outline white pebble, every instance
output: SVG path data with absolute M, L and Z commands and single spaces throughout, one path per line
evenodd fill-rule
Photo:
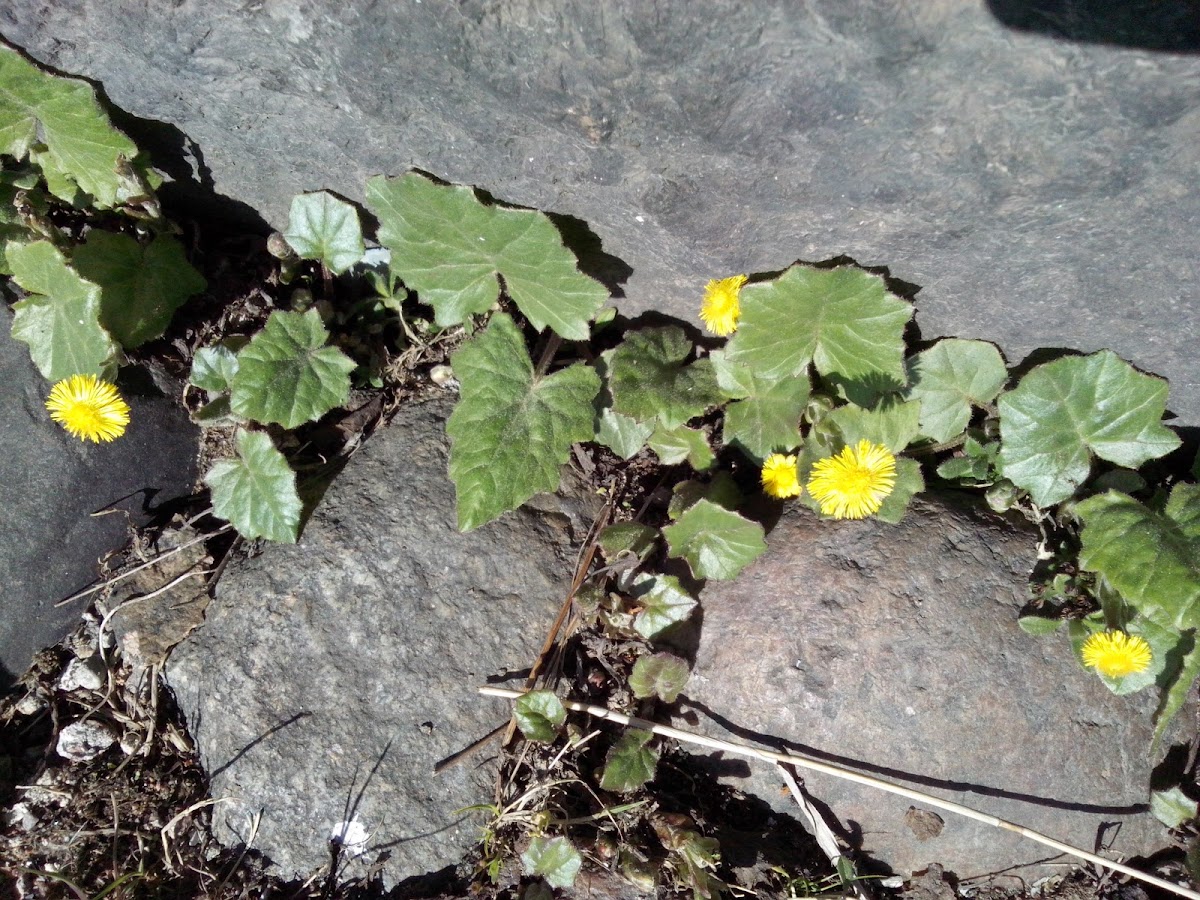
M 103 662 L 97 655 L 88 659 L 73 658 L 67 665 L 58 682 L 58 687 L 61 691 L 68 692 L 81 689 L 92 691 L 98 691 L 105 682 Z
M 63 728 L 57 740 L 56 749 L 59 755 L 71 761 L 82 762 L 95 758 L 109 748 L 117 738 L 110 727 L 103 723 L 91 719 L 72 723 Z

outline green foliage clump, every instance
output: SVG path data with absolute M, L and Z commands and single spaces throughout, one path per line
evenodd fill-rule
M 48 73 L 12 49 L 0 44 L 0 269 L 26 296 L 14 304 L 13 336 L 29 346 L 32 359 L 46 380 L 57 382 L 77 374 L 113 379 L 127 352 L 162 336 L 179 306 L 206 287 L 205 279 L 191 266 L 171 224 L 163 218 L 153 189 L 161 182 L 131 140 L 112 125 L 90 84 Z

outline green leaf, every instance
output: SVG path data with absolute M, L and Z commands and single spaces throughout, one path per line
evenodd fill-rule
M 28 244 L 8 244 L 7 258 L 13 269 L 13 280 L 32 296 L 15 304 L 12 332 L 14 338 L 27 344 L 34 363 L 45 378 L 53 383 L 80 373 L 106 377 L 111 375 L 119 348 L 100 324 L 100 291 L 98 287 L 81 278 L 67 265 L 59 251 L 46 240 Z M 0 50 L 0 60 L 7 51 Z
M 168 326 L 175 311 L 191 296 L 205 289 L 206 282 L 187 260 L 182 245 L 170 235 L 157 235 L 144 247 L 128 235 L 92 230 L 84 244 L 75 251 L 73 263 L 80 275 L 100 287 L 101 323 L 123 347 L 130 349 L 161 336 Z
M 190 416 L 193 422 L 204 427 L 216 427 L 246 424 L 246 420 L 232 412 L 228 395 L 221 395 L 192 412 Z
M 214 515 L 232 523 L 242 537 L 248 539 L 263 537 L 279 542 L 294 543 L 298 536 L 302 506 L 295 486 L 295 475 L 284 457 L 274 446 L 266 433 L 238 430 L 235 439 L 237 458 L 217 462 L 203 479 L 211 491 Z
M 746 285 L 741 292 L 741 318 L 739 328 L 725 349 L 730 361 L 748 365 L 758 376 L 776 380 L 803 372 L 812 361 L 818 372 L 834 381 L 873 388 L 902 386 L 905 381 L 903 331 L 914 310 L 911 304 L 887 292 L 883 278 L 853 267 L 821 269 L 797 264 L 775 280 Z
M 1200 626 L 1200 547 L 1189 534 L 1191 504 L 1181 502 L 1168 511 L 1185 515 L 1184 525 L 1169 516 L 1153 511 L 1129 496 L 1110 491 L 1087 499 L 1077 505 L 1076 512 L 1083 522 L 1079 560 L 1082 568 L 1099 574 L 1145 617 L 1163 627 L 1184 630 Z
M 981 442 L 969 434 L 962 445 L 963 456 L 946 460 L 937 467 L 937 474 L 947 480 L 960 482 L 970 486 L 982 486 L 990 484 L 996 479 L 996 471 L 999 448 L 999 442 Z
M 667 540 L 670 556 L 685 558 L 696 578 L 728 580 L 735 578 L 741 570 L 766 550 L 762 526 L 706 499 L 701 499 L 687 509 L 675 523 L 664 528 L 663 533 Z
M 1200 544 L 1200 485 L 1184 483 L 1178 483 L 1172 488 L 1164 511 L 1167 517 L 1175 522 L 1186 539 L 1196 544 Z
M 1043 636 L 1055 633 L 1063 624 L 1064 619 L 1052 618 L 1036 615 L 1027 615 L 1018 618 L 1018 625 L 1024 632 L 1033 636 Z
M 357 211 L 353 206 L 325 191 L 298 195 L 292 201 L 287 229 L 283 237 L 301 258 L 320 261 L 334 274 L 341 274 L 360 261 L 365 252 L 361 227 Z
M 1191 696 L 1193 687 L 1200 674 L 1200 645 L 1193 641 L 1191 649 L 1184 655 L 1178 675 L 1165 687 L 1160 698 L 1160 704 L 1155 716 L 1155 728 L 1149 755 L 1153 756 L 1170 722 Z
M 552 838 L 536 836 L 531 839 L 529 848 L 521 854 L 521 859 L 526 875 L 543 877 L 551 886 L 565 890 L 572 887 L 582 864 L 582 858 L 566 838 L 560 836 Z
M 121 182 L 116 172 L 121 159 L 132 160 L 137 152 L 136 145 L 112 126 L 97 101 L 92 87 L 83 81 L 55 76 L 43 71 L 9 48 L 0 45 L 0 152 L 23 160 L 38 140 L 44 143 L 55 171 L 68 176 L 83 190 L 94 197 L 98 206 L 109 207 L 116 205 Z
M 642 449 L 654 431 L 654 425 L 650 423 L 641 423 L 631 417 L 623 415 L 605 406 L 597 420 L 595 440 L 610 449 L 624 460 L 630 459 Z
M 676 325 L 633 332 L 613 353 L 609 365 L 609 381 L 615 411 L 644 422 L 655 419 L 667 429 L 675 428 L 723 401 L 711 362 L 705 358 L 688 365 L 684 361 L 695 349 L 683 330 Z
M 608 526 L 601 531 L 597 539 L 607 561 L 611 562 L 626 551 L 643 560 L 653 547 L 658 534 L 657 529 L 635 522 L 626 522 Z
M 907 361 L 910 384 L 906 397 L 920 403 L 920 429 L 922 434 L 938 443 L 947 442 L 964 431 L 970 421 L 973 406 L 979 406 L 993 400 L 1007 381 L 1008 373 L 1003 357 L 995 345 L 982 341 L 950 338 L 941 340 L 932 347 L 915 355 Z
M 901 457 L 896 459 L 896 483 L 891 493 L 884 500 L 874 517 L 880 521 L 895 525 L 901 521 L 913 496 L 925 490 L 925 484 L 920 465 L 915 460 Z
M 518 726 L 527 740 L 549 743 L 556 739 L 558 730 L 566 720 L 566 711 L 560 700 L 552 691 L 540 690 L 526 693 L 517 700 L 514 706 L 514 715 Z
M 637 633 L 648 640 L 653 640 L 673 625 L 688 618 L 697 604 L 695 599 L 684 590 L 675 576 L 663 575 L 657 576 L 643 575 L 633 585 L 632 596 L 642 608 L 634 620 L 634 628 Z
M 867 409 L 854 405 L 843 406 L 833 410 L 825 419 L 838 429 L 845 444 L 853 446 L 863 439 L 886 447 L 895 454 L 901 453 L 916 436 L 919 430 L 918 420 L 921 406 L 917 401 L 902 401 L 886 398 L 874 409 Z
M 760 463 L 773 452 L 795 449 L 801 442 L 799 420 L 807 405 L 810 393 L 810 386 L 807 376 L 793 376 L 774 383 L 754 376 L 750 382 L 751 389 L 745 398 L 729 404 L 725 409 L 722 435 L 723 443 L 740 448 L 756 463 Z
M 668 507 L 668 515 L 671 520 L 678 519 L 680 515 L 700 499 L 707 499 L 729 510 L 736 510 L 741 504 L 743 496 L 732 476 L 727 471 L 717 471 L 711 482 L 707 483 L 692 479 L 681 482 L 674 488 Z
M 572 443 L 593 438 L 593 404 L 602 384 L 594 369 L 580 363 L 537 380 L 521 333 L 507 314 L 496 314 L 485 331 L 472 339 L 452 355 L 452 368 L 461 385 L 461 397 L 446 427 L 452 441 L 449 471 L 457 490 L 458 526 L 466 532 L 520 505 L 537 492 L 555 490 Z
M 608 753 L 600 784 L 603 790 L 626 793 L 640 788 L 654 777 L 659 755 L 657 751 L 647 746 L 654 737 L 653 733 L 632 728 L 625 731 Z
M 247 343 L 244 339 L 229 338 L 213 346 L 201 348 L 195 352 L 188 383 L 212 394 L 229 393 L 232 389 L 233 380 L 238 370 L 238 361 L 236 353 Z
M 673 703 L 687 682 L 689 675 L 689 668 L 686 661 L 670 653 L 663 652 L 641 657 L 635 663 L 629 678 L 630 687 L 636 697 L 643 700 L 654 695 L 666 703 Z
M 366 203 L 380 221 L 379 240 L 392 251 L 391 266 L 420 297 L 434 308 L 437 325 L 447 326 L 461 323 L 468 315 L 485 313 L 499 298 L 501 276 L 507 293 L 539 332 L 547 325 L 567 340 L 588 340 L 588 322 L 609 296 L 603 285 L 578 271 L 575 256 L 563 246 L 560 234 L 548 217 L 541 212 L 482 204 L 469 186 L 439 184 L 412 171 L 399 178 L 374 177 L 367 182 Z
M 1158 820 L 1171 829 L 1177 828 L 1196 817 L 1200 805 L 1183 792 L 1179 785 L 1166 790 L 1157 790 L 1151 791 L 1150 802 L 1151 811 Z
M 238 368 L 232 379 L 231 405 L 235 413 L 262 423 L 277 423 L 289 428 L 318 419 L 328 411 L 345 403 L 348 398 L 350 385 L 349 374 L 356 364 L 337 348 L 326 345 L 329 336 L 318 312 L 314 309 L 305 313 L 278 311 L 272 313 L 263 329 L 238 354 Z
M 674 465 L 687 460 L 692 467 L 698 471 L 702 471 L 712 466 L 715 461 L 715 457 L 704 432 L 684 425 L 672 429 L 656 428 L 649 439 L 649 444 L 663 465 Z
M 710 352 L 708 357 L 712 365 L 719 390 L 724 397 L 730 399 L 744 399 L 761 390 L 760 380 L 763 386 L 774 384 L 773 380 L 756 378 L 753 370 L 747 365 L 730 361 L 723 348 Z
M 1181 443 L 1177 435 L 1161 423 L 1168 391 L 1166 380 L 1138 372 L 1109 350 L 1087 356 L 1062 358 L 1036 367 L 1023 377 L 1015 389 L 1000 395 L 1001 463 L 1004 476 L 1019 487 L 1028 491 L 1035 504 L 1044 508 L 1069 498 L 1088 475 L 1092 455 L 1132 469 L 1172 451 Z

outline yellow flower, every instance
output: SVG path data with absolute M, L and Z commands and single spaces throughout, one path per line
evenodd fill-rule
M 1081 655 L 1085 665 L 1108 677 L 1116 678 L 1145 671 L 1152 663 L 1152 653 L 1149 645 L 1143 638 L 1120 631 L 1106 631 L 1093 634 L 1084 641 L 1081 650 Z
M 738 275 L 729 278 L 709 281 L 706 287 L 700 314 L 707 330 L 717 336 L 726 336 L 735 332 L 740 314 L 739 292 L 741 288 L 747 281 L 747 275 Z
M 129 422 L 130 408 L 120 396 L 115 386 L 92 375 L 76 375 L 54 384 L 46 404 L 52 419 L 62 425 L 72 436 L 97 443 L 101 441 L 107 442 L 123 435 Z
M 796 456 L 773 453 L 767 457 L 762 467 L 761 479 L 764 490 L 769 495 L 780 499 L 798 496 L 803 491 L 798 479 Z
M 885 499 L 894 489 L 896 477 L 894 456 L 887 448 L 864 439 L 854 448 L 847 446 L 838 455 L 818 461 L 813 467 L 807 490 L 819 502 L 822 513 L 837 518 L 860 519 L 877 512 Z

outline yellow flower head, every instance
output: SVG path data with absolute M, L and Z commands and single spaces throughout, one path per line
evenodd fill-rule
M 76 375 L 54 384 L 46 404 L 52 419 L 61 424 L 73 437 L 94 442 L 108 442 L 123 435 L 129 422 L 130 408 L 120 396 L 115 386 L 92 375 Z
M 747 281 L 747 275 L 738 275 L 729 278 L 709 281 L 706 287 L 700 313 L 700 317 L 708 331 L 719 336 L 728 336 L 736 330 L 740 312 L 739 294 L 742 287 Z
M 1083 642 L 1081 653 L 1084 664 L 1103 675 L 1115 678 L 1143 672 L 1149 667 L 1152 661 L 1152 653 L 1149 645 L 1141 636 L 1130 635 L 1122 631 L 1107 631 L 1094 633 Z
M 797 478 L 797 456 L 774 453 L 767 457 L 762 467 L 761 479 L 764 490 L 770 496 L 782 499 L 799 496 L 803 490 Z
M 807 490 L 819 502 L 822 514 L 841 518 L 860 519 L 877 512 L 885 498 L 891 494 L 896 482 L 895 457 L 887 448 L 864 439 L 859 441 L 857 447 L 845 447 L 840 454 L 818 461 L 813 467 Z

